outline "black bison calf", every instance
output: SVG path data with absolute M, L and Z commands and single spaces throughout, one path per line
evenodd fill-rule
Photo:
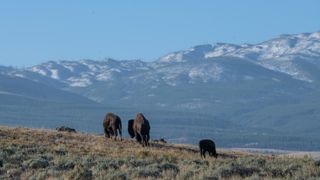
M 103 121 L 103 125 L 106 139 L 107 138 L 111 138 L 109 137 L 114 136 L 115 141 L 118 135 L 118 130 L 119 132 L 120 138 L 122 141 L 122 126 L 120 117 L 112 113 L 107 113 L 105 116 L 104 120 Z
M 205 153 L 208 152 L 210 156 L 214 156 L 216 159 L 218 155 L 217 156 L 215 144 L 212 140 L 208 139 L 204 139 L 199 141 L 199 145 L 201 157 L 203 156 L 205 159 Z

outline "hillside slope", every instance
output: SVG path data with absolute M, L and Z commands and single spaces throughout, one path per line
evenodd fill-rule
M 150 147 L 144 148 L 132 140 L 126 139 L 122 141 L 107 140 L 101 135 L 94 135 L 90 134 L 57 132 L 53 130 L 44 129 L 11 128 L 5 127 L 0 127 L 0 179 L 13 178 L 32 178 L 41 179 L 56 178 L 79 179 L 152 179 L 156 178 L 163 179 L 187 179 L 252 178 L 278 178 L 289 179 L 296 178 L 301 179 L 320 178 L 320 173 L 319 162 L 316 162 L 309 158 L 298 158 L 280 157 L 245 153 L 238 151 L 229 151 L 218 149 L 219 158 L 215 159 L 213 158 L 201 159 L 197 149 L 187 145 L 164 144 L 152 142 Z

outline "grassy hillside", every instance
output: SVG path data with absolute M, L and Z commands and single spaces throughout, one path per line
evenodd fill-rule
M 197 148 L 187 145 L 182 145 L 164 144 L 152 142 L 150 147 L 144 148 L 132 140 L 126 139 L 122 141 L 107 140 L 101 135 L 96 135 L 80 133 L 68 133 L 45 129 L 38 129 L 16 128 L 0 127 L 0 179 L 4 179 L 12 177 L 39 179 L 149 179 L 218 179 L 223 178 L 227 179 L 252 178 L 256 179 L 263 178 L 279 178 L 290 179 L 294 178 L 301 179 L 320 178 L 320 168 L 318 163 L 308 157 L 298 158 L 283 157 L 252 154 L 236 151 L 230 151 L 218 149 L 219 157 L 216 159 L 213 158 L 201 159 Z

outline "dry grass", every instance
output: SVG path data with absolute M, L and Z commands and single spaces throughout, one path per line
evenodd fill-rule
M 237 179 L 241 178 L 250 179 L 265 179 L 276 178 L 287 179 L 300 178 L 305 179 L 320 178 L 320 170 L 319 165 L 312 159 L 307 157 L 299 158 L 279 157 L 251 154 L 239 151 L 227 151 L 218 149 L 219 156 L 218 159 L 211 158 L 205 159 L 201 159 L 197 148 L 189 145 L 176 145 L 156 143 L 151 143 L 151 147 L 144 148 L 133 140 L 125 139 L 122 141 L 106 140 L 103 136 L 79 133 L 70 133 L 58 132 L 54 130 L 42 129 L 14 128 L 0 127 L 0 179 L 8 178 L 35 179 Z

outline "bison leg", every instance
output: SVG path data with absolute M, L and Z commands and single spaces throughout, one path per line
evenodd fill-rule
M 139 142 L 138 135 L 136 131 L 134 131 L 134 136 L 137 142 Z
M 213 152 L 211 150 L 209 153 L 210 158 L 211 157 L 213 156 Z
M 147 134 L 146 137 L 147 146 L 149 146 L 149 142 L 150 138 L 149 134 Z
M 144 135 L 144 140 L 145 146 L 149 146 L 148 139 L 148 135 L 146 135 L 148 134 Z
M 106 139 L 107 138 L 111 137 L 110 136 L 108 131 L 105 127 L 104 131 Z
M 146 146 L 149 146 L 149 135 L 147 133 L 145 136 L 145 140 Z
M 108 135 L 111 139 L 112 136 L 114 136 L 114 132 L 112 127 L 108 127 L 107 132 L 108 130 Z
M 205 158 L 205 150 L 203 149 L 202 148 L 200 152 L 201 154 L 201 158 Z
M 147 139 L 146 135 L 143 135 L 143 145 L 146 146 L 147 146 Z
M 140 143 L 139 137 L 137 132 L 134 132 L 134 136 L 136 140 L 136 141 Z
M 115 142 L 117 139 L 118 133 L 116 128 L 114 127 L 113 126 L 114 138 Z
M 144 137 L 139 131 L 138 134 L 140 144 L 142 144 L 143 148 L 145 144 L 144 141 Z
M 119 129 L 120 140 L 122 141 L 122 131 L 123 130 Z

